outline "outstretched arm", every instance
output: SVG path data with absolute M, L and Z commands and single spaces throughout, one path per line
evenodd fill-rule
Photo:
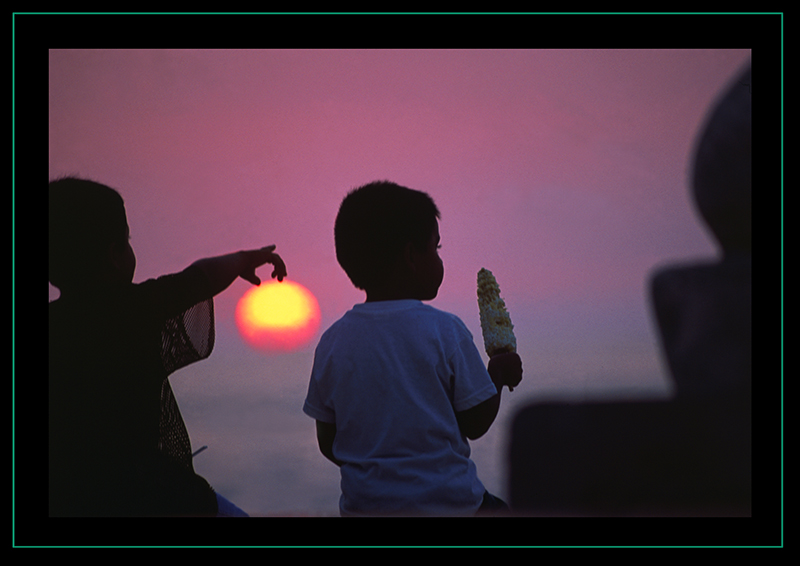
M 522 361 L 517 353 L 506 353 L 491 357 L 487 369 L 497 391 L 497 394 L 472 408 L 456 413 L 456 417 L 460 430 L 467 438 L 474 440 L 484 435 L 495 421 L 500 405 L 502 386 L 514 387 L 518 385 L 522 378 Z
M 246 250 L 220 256 L 202 259 L 194 262 L 193 266 L 200 268 L 206 276 L 210 284 L 212 295 L 216 295 L 228 287 L 238 276 L 255 285 L 259 285 L 261 280 L 255 273 L 256 268 L 270 262 L 274 267 L 271 277 L 282 281 L 286 275 L 286 267 L 279 255 L 274 253 L 275 245 L 253 250 Z

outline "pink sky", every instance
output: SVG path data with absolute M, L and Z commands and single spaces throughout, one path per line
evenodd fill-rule
M 72 174 L 93 178 L 117 188 L 125 198 L 137 264 L 135 282 L 179 270 L 200 257 L 274 243 L 287 264 L 289 277 L 308 287 L 320 302 L 323 330 L 363 297 L 349 282 L 334 257 L 332 226 L 340 200 L 351 187 L 384 178 L 430 193 L 440 207 L 445 281 L 433 305 L 460 315 L 481 345 L 475 290 L 476 272 L 483 266 L 495 272 L 515 325 L 526 380 L 514 393 L 517 403 L 538 393 L 599 391 L 616 387 L 629 391 L 668 392 L 649 311 L 645 281 L 655 266 L 717 253 L 688 200 L 687 169 L 695 135 L 712 100 L 750 57 L 750 50 L 365 50 L 157 51 L 54 50 L 50 52 L 49 177 Z M 228 372 L 224 387 L 200 378 L 201 386 L 178 384 L 189 407 L 194 396 L 263 387 L 269 381 L 299 414 L 314 342 L 301 354 L 281 357 L 246 352 L 233 321 L 234 306 L 249 284 L 239 281 L 216 299 L 218 344 L 201 375 Z M 203 418 L 187 415 L 191 437 L 216 434 Z

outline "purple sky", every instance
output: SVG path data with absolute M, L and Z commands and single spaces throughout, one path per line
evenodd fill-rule
M 323 330 L 364 296 L 354 289 L 334 259 L 332 227 L 339 202 L 350 188 L 379 178 L 428 192 L 439 205 L 445 280 L 433 305 L 461 316 L 481 344 L 475 289 L 476 272 L 483 266 L 495 272 L 514 324 L 526 375 L 514 402 L 543 393 L 668 392 L 649 309 L 646 281 L 655 266 L 715 255 L 716 251 L 689 198 L 687 175 L 694 139 L 710 103 L 750 56 L 750 50 L 365 50 L 157 51 L 51 50 L 50 55 L 49 175 L 83 175 L 117 188 L 125 199 L 137 263 L 135 282 L 179 270 L 200 257 L 274 243 L 287 264 L 289 277 L 309 288 L 320 302 Z M 193 415 L 193 398 L 270 387 L 299 413 L 316 338 L 301 354 L 278 356 L 246 351 L 233 321 L 234 306 L 249 284 L 239 280 L 216 299 L 218 343 L 206 366 L 181 371 L 198 373 L 200 385 L 177 385 L 195 445 L 202 433 L 213 434 L 208 419 Z

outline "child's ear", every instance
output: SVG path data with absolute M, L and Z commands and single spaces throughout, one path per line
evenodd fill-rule
M 119 242 L 115 241 L 107 245 L 105 249 L 105 259 L 108 265 L 113 266 L 117 268 L 121 267 L 122 260 L 123 254 L 123 247 Z
M 415 249 L 411 242 L 405 244 L 403 250 L 403 254 L 402 256 L 404 264 L 412 271 L 416 270 L 417 258 L 417 254 Z
M 117 275 L 121 275 L 124 279 L 132 278 L 133 272 L 135 268 L 135 258 L 127 240 L 119 240 L 109 244 L 106 248 L 106 257 L 105 255 L 106 265 Z
M 120 262 L 118 253 L 115 249 L 114 244 L 108 243 L 97 250 L 96 262 L 95 265 L 98 275 L 105 278 L 109 277 L 113 278 L 115 273 L 119 271 Z

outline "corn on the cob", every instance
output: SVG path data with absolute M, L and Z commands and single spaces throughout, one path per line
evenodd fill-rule
M 516 341 L 511 320 L 503 300 L 500 296 L 500 290 L 496 280 L 491 271 L 482 268 L 478 273 L 477 280 L 477 292 L 481 326 L 485 349 L 489 357 L 508 352 L 516 352 Z

